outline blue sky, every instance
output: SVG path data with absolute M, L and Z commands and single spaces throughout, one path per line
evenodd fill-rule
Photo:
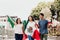
M 39 2 L 43 2 L 43 1 L 47 2 L 51 2 L 55 0 L 0 0 L 0 16 L 5 16 L 6 15 L 13 16 L 17 16 L 21 18 L 22 20 L 27 19 L 28 16 L 30 15 L 32 8 L 36 7 Z

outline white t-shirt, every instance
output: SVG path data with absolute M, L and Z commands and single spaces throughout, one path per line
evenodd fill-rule
M 14 29 L 15 33 L 19 34 L 23 34 L 22 28 L 23 26 L 23 24 L 18 24 L 16 25 L 15 25 Z
M 35 26 L 35 22 L 29 22 L 27 25 L 27 27 L 25 31 L 25 32 L 27 35 L 31 35 L 32 36 L 34 32 L 35 28 L 36 30 Z M 33 31 L 32 29 L 32 32 L 29 32 L 28 29 L 30 27 L 32 27 Z

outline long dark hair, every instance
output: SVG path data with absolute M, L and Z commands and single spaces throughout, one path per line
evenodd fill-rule
M 30 22 L 29 17 L 33 18 L 32 19 L 33 22 L 34 20 L 33 16 L 29 16 L 28 18 L 28 22 L 29 20 Z
M 20 18 L 19 17 L 18 19 L 17 17 L 16 22 L 18 25 L 18 20 L 20 19 L 20 25 L 22 23 Z

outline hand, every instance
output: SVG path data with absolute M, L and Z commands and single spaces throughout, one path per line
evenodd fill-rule
M 15 25 L 18 23 L 14 22 Z

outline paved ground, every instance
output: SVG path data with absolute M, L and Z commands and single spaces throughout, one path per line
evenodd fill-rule
M 56 37 L 48 37 L 48 40 L 60 40 L 60 36 Z M 14 38 L 12 39 L 0 39 L 1 40 L 16 40 Z
M 60 40 L 60 36 L 56 38 L 51 38 L 47 40 Z M 5 39 L 8 40 L 16 40 L 14 39 Z
M 60 40 L 60 36 L 58 36 L 56 40 Z

